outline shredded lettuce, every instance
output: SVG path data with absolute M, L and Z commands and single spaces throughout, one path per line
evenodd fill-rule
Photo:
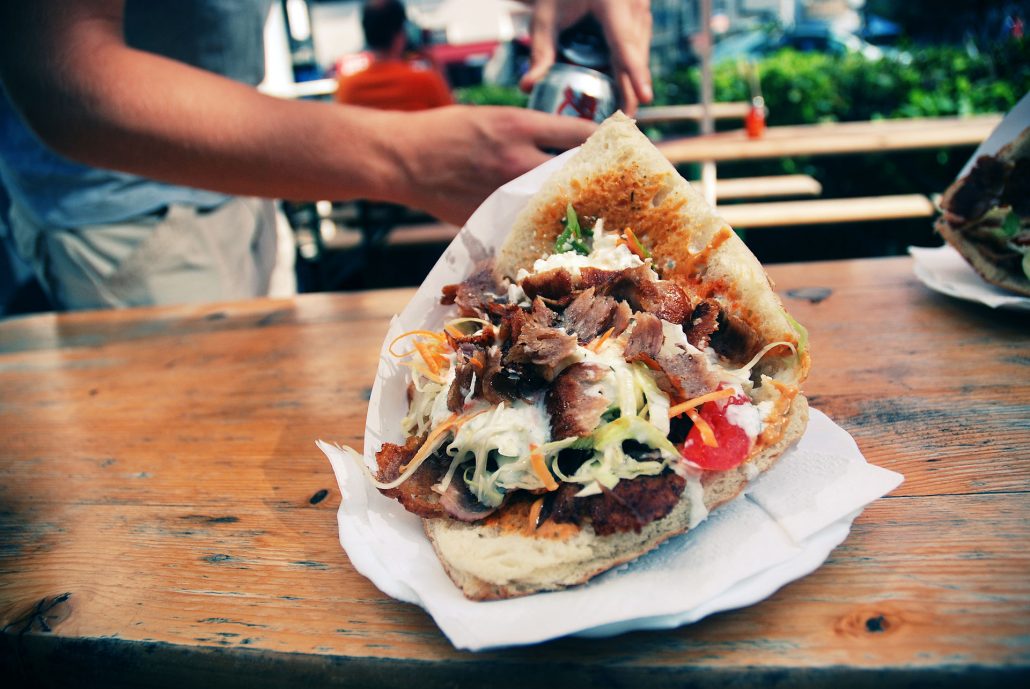
M 797 351 L 799 355 L 803 353 L 807 350 L 808 338 L 808 334 L 807 329 L 796 320 L 787 312 L 784 309 L 784 313 L 789 323 L 798 335 L 798 346 Z
M 576 495 L 585 496 L 600 492 L 601 487 L 612 489 L 622 480 L 631 479 L 639 476 L 660 474 L 671 461 L 679 458 L 679 453 L 663 432 L 639 416 L 623 417 L 599 427 L 589 436 L 595 453 L 571 475 L 563 475 L 556 465 L 551 468 L 562 481 L 585 484 L 585 488 Z M 659 451 L 662 461 L 638 460 L 625 453 L 622 443 L 631 440 Z
M 542 448 L 545 454 L 545 463 L 549 463 L 565 445 L 546 442 L 549 429 L 549 418 L 539 406 L 517 402 L 509 407 L 502 403 L 492 410 L 472 419 L 460 428 L 445 449 L 451 460 L 451 464 L 439 487 L 443 491 L 460 467 L 466 465 L 462 471 L 462 476 L 471 491 L 483 505 L 496 506 L 500 504 L 505 493 L 517 489 L 535 490 L 543 487 L 541 480 L 532 470 L 530 462 L 531 446 Z
M 639 362 L 635 362 L 632 369 L 634 381 L 638 390 L 642 393 L 646 400 L 647 420 L 667 437 L 670 430 L 669 411 L 671 403 L 669 397 L 658 386 L 653 375 L 647 367 Z

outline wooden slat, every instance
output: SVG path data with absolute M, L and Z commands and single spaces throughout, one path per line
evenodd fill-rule
M 863 122 L 830 123 L 811 125 L 768 127 L 761 138 L 749 139 L 743 130 L 724 132 L 709 135 L 664 140 L 655 145 L 673 163 L 761 159 L 798 156 L 880 152 L 913 149 L 977 145 L 985 139 L 1001 120 L 1001 115 L 979 115 L 965 118 L 920 118 Z
M 917 194 L 839 199 L 825 199 L 725 205 L 719 206 L 718 213 L 733 227 L 745 229 L 816 224 L 828 224 L 848 222 L 908 218 L 931 217 L 935 211 L 933 204 L 927 197 Z
M 643 125 L 681 121 L 699 121 L 703 115 L 703 106 L 699 104 L 643 107 L 638 109 L 635 119 L 639 125 Z M 750 108 L 750 104 L 746 102 L 722 102 L 711 104 L 711 114 L 714 119 L 742 119 L 746 117 Z
M 808 175 L 798 174 L 740 178 L 732 178 L 716 179 L 716 194 L 717 200 L 732 200 L 750 198 L 767 198 L 787 196 L 819 196 L 822 191 L 822 186 L 816 179 Z M 691 181 L 693 185 L 700 189 L 700 181 Z

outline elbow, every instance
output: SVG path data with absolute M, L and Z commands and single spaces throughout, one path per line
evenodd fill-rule
M 59 103 L 53 97 L 29 93 L 12 96 L 12 100 L 26 125 L 46 147 L 60 155 L 79 162 L 88 162 L 89 153 L 86 144 L 90 139 L 88 127 L 81 116 L 81 107 L 71 103 Z

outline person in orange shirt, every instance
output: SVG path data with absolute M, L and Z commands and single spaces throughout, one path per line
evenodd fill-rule
M 335 98 L 341 103 L 389 110 L 416 111 L 453 104 L 453 99 L 445 81 L 437 71 L 425 63 L 406 59 L 405 6 L 398 0 L 367 0 L 363 9 L 362 25 L 367 43 L 374 56 L 372 63 L 365 69 L 349 75 L 341 75 Z

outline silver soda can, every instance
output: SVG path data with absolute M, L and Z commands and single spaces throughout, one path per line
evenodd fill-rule
M 555 63 L 545 77 L 534 86 L 529 99 L 528 107 L 539 111 L 592 120 L 599 123 L 615 112 L 618 107 L 618 97 L 615 83 L 612 78 L 601 72 L 587 67 L 564 63 Z

